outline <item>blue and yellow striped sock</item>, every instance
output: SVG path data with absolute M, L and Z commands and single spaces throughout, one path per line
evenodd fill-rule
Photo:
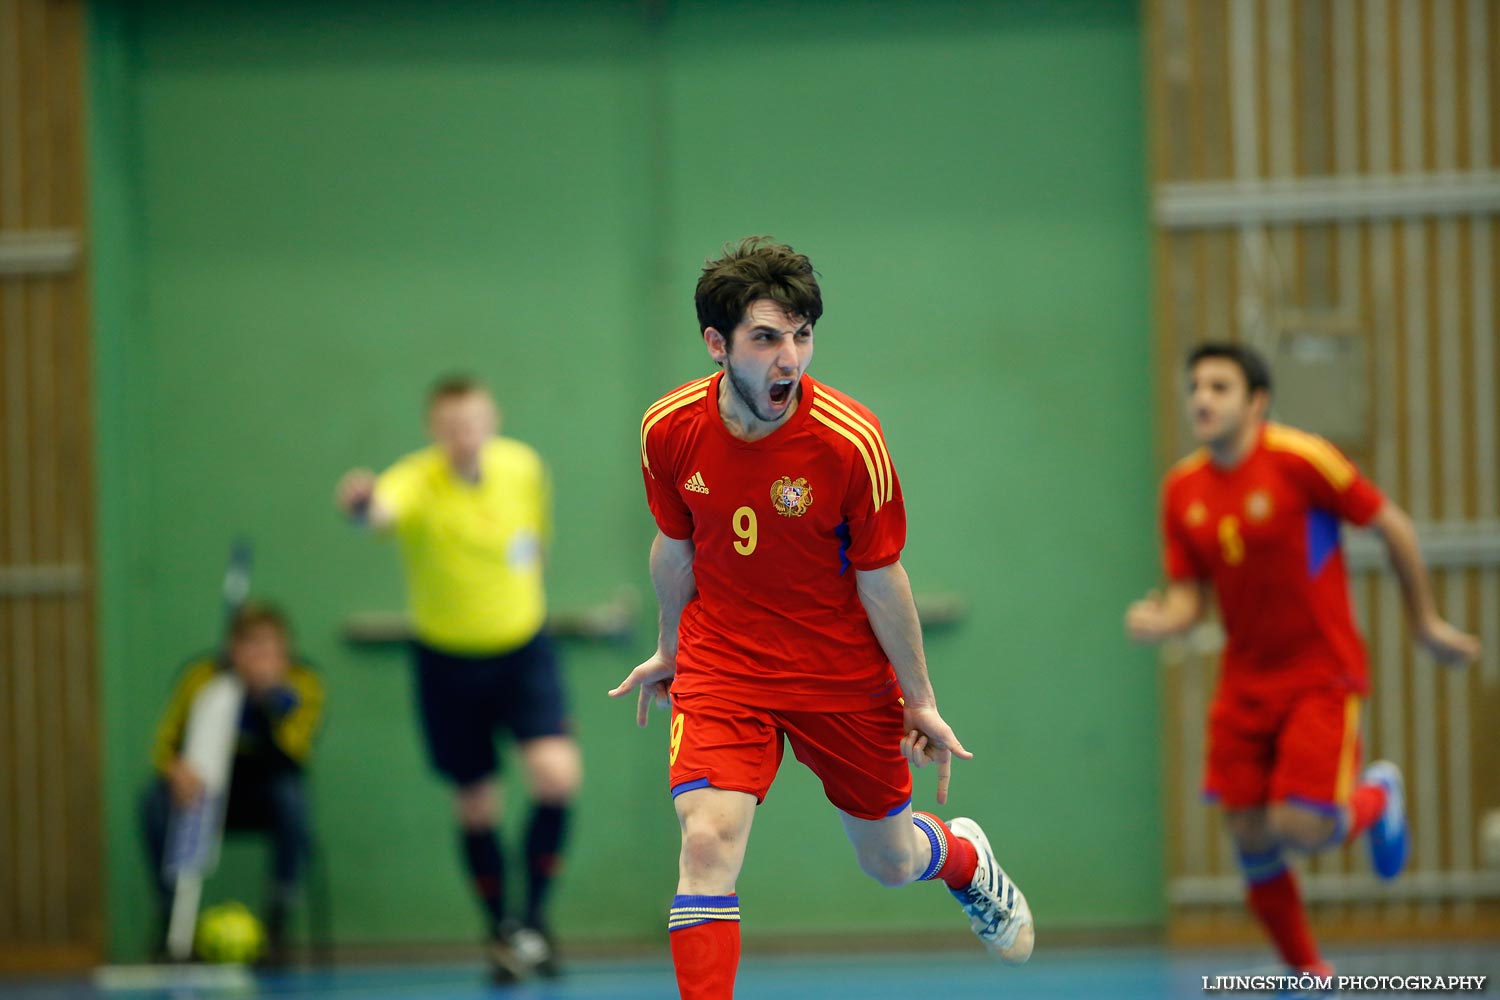
M 942 819 L 930 813 L 912 812 L 914 826 L 926 836 L 931 852 L 929 862 L 917 880 L 942 880 L 950 889 L 959 890 L 969 885 L 974 875 L 978 861 L 977 850 L 970 841 L 954 833 Z
M 1287 868 L 1281 849 L 1277 846 L 1265 851 L 1257 852 L 1238 851 L 1238 860 L 1247 883 L 1252 886 L 1267 882 L 1277 877 Z
M 913 812 L 912 817 L 913 822 L 921 832 L 925 834 L 929 842 L 931 850 L 931 858 L 923 873 L 918 876 L 918 880 L 930 880 L 936 878 L 947 860 L 949 851 L 949 832 L 943 822 L 936 817 L 922 812 Z
M 702 895 L 675 895 L 669 917 L 669 931 L 679 931 L 713 921 L 731 921 L 739 923 L 740 913 L 737 894 L 720 896 Z

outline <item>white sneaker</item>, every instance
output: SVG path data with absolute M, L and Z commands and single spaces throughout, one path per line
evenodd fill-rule
M 974 844 L 979 858 L 970 886 L 959 890 L 949 889 L 968 915 L 972 930 L 992 953 L 1008 964 L 1023 964 L 1031 955 L 1034 944 L 1034 929 L 1031 911 L 1024 895 L 998 864 L 982 829 L 971 818 L 959 817 L 948 823 L 951 831 Z
M 503 923 L 488 945 L 492 983 L 501 984 L 521 982 L 529 977 L 553 957 L 547 939 L 538 931 L 511 920 Z

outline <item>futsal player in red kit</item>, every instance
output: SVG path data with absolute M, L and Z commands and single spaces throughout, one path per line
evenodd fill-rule
M 669 783 L 681 827 L 680 879 L 668 923 L 680 995 L 691 1000 L 731 998 L 739 954 L 739 902 L 735 891 L 756 807 L 765 799 L 788 741 L 795 756 L 820 778 L 864 872 L 888 888 L 919 880 L 940 880 L 954 893 L 980 940 L 1005 962 L 1025 962 L 1034 944 L 1027 900 L 998 864 L 978 823 L 913 811 L 910 766 L 938 766 L 937 803 L 946 803 L 952 757 L 971 758 L 940 714 L 928 676 L 911 588 L 901 562 L 906 518 L 900 486 L 877 419 L 863 405 L 806 374 L 823 303 L 809 258 L 761 237 L 734 245 L 704 267 L 695 292 L 699 326 L 710 356 L 724 370 L 675 389 L 647 409 L 641 427 L 641 459 L 648 501 L 658 526 L 649 564 L 660 607 L 659 649 L 609 694 L 618 697 L 638 689 L 637 722 L 644 727 L 650 705 L 670 697 Z
M 1354 622 L 1340 542 L 1341 521 L 1372 528 L 1385 543 L 1415 635 L 1438 660 L 1460 664 L 1479 656 L 1479 641 L 1448 624 L 1437 613 L 1411 521 L 1329 441 L 1267 420 L 1272 378 L 1262 357 L 1237 345 L 1204 344 L 1188 356 L 1188 416 L 1201 449 L 1174 465 L 1164 483 L 1161 516 L 1167 589 L 1129 607 L 1125 628 L 1136 641 L 1157 641 L 1185 631 L 1199 619 L 1209 585 L 1215 591 L 1227 640 L 1208 724 L 1205 794 L 1223 808 L 1248 887 L 1248 904 L 1291 970 L 1330 974 L 1313 940 L 1286 851 L 1316 852 L 1366 835 L 1375 872 L 1393 879 L 1403 868 L 1408 848 L 1402 775 L 1391 762 L 1374 762 L 1358 777 L 1360 712 L 1369 688 L 1366 655 Z

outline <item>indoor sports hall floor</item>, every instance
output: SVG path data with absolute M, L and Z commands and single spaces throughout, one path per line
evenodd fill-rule
M 975 953 L 849 955 L 777 958 L 749 955 L 742 966 L 736 993 L 738 1000 L 843 1000 L 910 1000 L 914 997 L 967 998 L 1107 998 L 1111 1000 L 1206 997 L 1201 976 L 1277 970 L 1259 965 L 1264 953 L 1170 952 L 1157 946 L 1101 949 L 1061 949 L 1039 954 L 1025 968 L 1006 969 Z M 105 989 L 88 982 L 0 980 L 0 997 L 31 1000 L 169 1000 L 240 1000 L 254 995 L 289 1000 L 418 1000 L 468 1000 L 472 998 L 514 998 L 518 1000 L 660 1000 L 677 996 L 666 954 L 655 960 L 578 961 L 563 981 L 504 988 L 485 988 L 474 965 L 368 967 L 263 975 L 254 981 L 215 987 L 120 985 Z M 1485 994 L 1499 993 L 1500 948 L 1493 944 L 1438 945 L 1329 949 L 1341 973 L 1364 975 L 1486 975 Z M 1363 992 L 1344 996 L 1415 996 L 1423 994 Z

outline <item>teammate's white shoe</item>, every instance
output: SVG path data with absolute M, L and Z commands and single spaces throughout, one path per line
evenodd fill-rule
M 1035 943 L 1032 915 L 1024 895 L 998 864 L 982 829 L 971 818 L 959 817 L 947 824 L 954 833 L 974 844 L 978 857 L 976 870 L 968 888 L 951 890 L 968 917 L 973 931 L 991 952 L 1008 964 L 1022 964 L 1030 958 Z

